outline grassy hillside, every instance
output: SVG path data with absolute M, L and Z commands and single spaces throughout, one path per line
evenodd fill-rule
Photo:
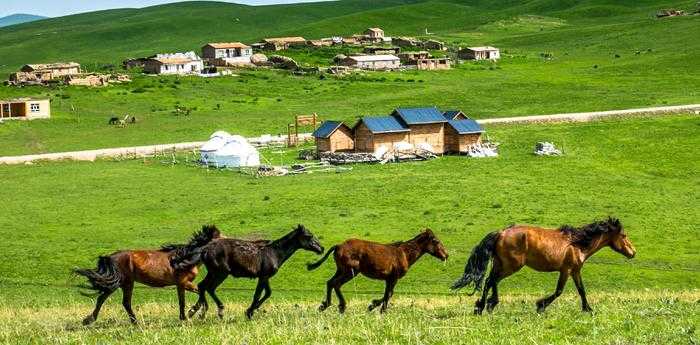
M 276 71 L 239 71 L 238 76 L 215 79 L 135 76 L 132 84 L 93 89 L 77 87 L 59 88 L 13 88 L 0 86 L 0 99 L 26 96 L 51 97 L 53 111 L 52 120 L 8 123 L 0 126 L 0 155 L 8 155 L 201 140 L 219 128 L 246 135 L 283 133 L 294 115 L 316 112 L 324 119 L 338 119 L 353 122 L 360 115 L 386 113 L 398 106 L 433 105 L 464 110 L 476 118 L 603 110 L 694 103 L 700 103 L 700 80 L 696 61 L 700 61 L 700 15 L 658 20 L 651 16 L 658 7 L 691 8 L 693 1 L 660 3 L 654 1 L 609 3 L 601 0 L 557 1 L 532 0 L 527 2 L 345 1 L 325 3 L 255 7 L 217 3 L 181 3 L 136 10 L 113 10 L 53 19 L 0 30 L 0 52 L 5 70 L 12 70 L 27 60 L 78 60 L 90 69 L 128 57 L 172 50 L 198 49 L 206 41 L 254 40 L 267 35 L 301 35 L 317 37 L 358 32 L 368 26 L 383 26 L 389 35 L 424 33 L 426 28 L 453 47 L 490 44 L 503 48 L 503 59 L 497 63 L 464 63 L 450 71 L 370 72 L 339 78 L 318 75 L 298 76 Z M 315 51 L 302 50 L 281 52 L 309 65 L 328 64 L 338 48 Z M 142 120 L 136 125 L 122 130 L 105 125 L 109 118 L 129 113 Z M 189 117 L 173 115 L 175 105 L 197 108 Z
M 0 189 L 6 197 L 0 212 L 0 233 L 3 256 L 18 260 L 0 260 L 0 321 L 0 341 L 44 341 L 88 343 L 110 339 L 148 343 L 178 338 L 257 343 L 319 342 L 328 343 L 382 343 L 386 342 L 475 343 L 493 339 L 506 343 L 525 334 L 537 343 L 691 343 L 697 340 L 698 255 L 696 198 L 699 184 L 697 116 L 674 116 L 554 125 L 498 126 L 489 128 L 492 137 L 503 143 L 501 157 L 493 159 L 446 157 L 429 162 L 355 166 L 352 172 L 257 179 L 231 172 L 209 171 L 191 166 L 162 164 L 160 158 L 134 161 L 100 161 L 93 163 L 42 163 L 29 166 L 0 166 Z M 367 301 L 381 292 L 382 284 L 360 277 L 345 286 L 351 314 L 338 318 L 333 308 L 319 316 L 314 309 L 333 270 L 331 262 L 310 273 L 303 266 L 316 257 L 303 251 L 295 255 L 272 281 L 273 297 L 253 323 L 242 321 L 242 307 L 249 301 L 254 282 L 246 280 L 227 281 L 220 294 L 228 307 L 226 320 L 195 321 L 183 327 L 176 320 L 175 291 L 138 288 L 135 295 L 136 311 L 144 322 L 143 328 L 130 328 L 119 305 L 119 293 L 106 305 L 104 318 L 88 329 L 77 325 L 93 301 L 77 294 L 72 286 L 80 280 L 67 274 L 71 267 L 93 266 L 96 256 L 122 248 L 153 247 L 165 242 L 182 241 L 202 223 L 215 222 L 230 236 L 278 237 L 299 222 L 316 232 L 326 247 L 352 236 L 387 242 L 410 237 L 423 227 L 432 227 L 447 247 L 451 258 L 445 265 L 426 255 L 397 286 L 397 303 L 385 318 L 364 313 Z M 631 261 L 606 248 L 587 262 L 583 275 L 595 314 L 581 316 L 573 283 L 544 316 L 535 315 L 534 300 L 554 290 L 556 274 L 535 273 L 527 268 L 500 284 L 504 302 L 493 317 L 476 318 L 470 315 L 473 297 L 448 296 L 449 283 L 460 275 L 469 251 L 486 233 L 515 222 L 556 226 L 564 223 L 581 224 L 606 215 L 620 216 L 639 254 Z M 535 141 L 552 140 L 564 149 L 563 157 L 545 158 L 530 154 Z M 278 153 L 263 152 L 269 160 L 280 160 Z M 308 331 L 292 331 L 306 324 Z

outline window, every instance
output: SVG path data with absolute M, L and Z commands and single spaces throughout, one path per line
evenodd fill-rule
M 41 112 L 40 111 L 40 104 L 36 103 L 31 103 L 30 106 L 30 112 L 35 113 Z

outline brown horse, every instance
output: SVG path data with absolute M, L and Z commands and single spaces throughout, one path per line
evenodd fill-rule
M 185 319 L 184 307 L 185 291 L 197 292 L 197 287 L 192 283 L 198 272 L 197 265 L 190 265 L 175 271 L 170 264 L 170 259 L 181 252 L 186 252 L 205 245 L 215 239 L 221 237 L 219 229 L 212 225 L 204 225 L 202 230 L 194 234 L 190 242 L 185 245 L 167 245 L 158 250 L 126 250 L 114 252 L 108 256 L 101 256 L 98 260 L 97 269 L 75 269 L 74 272 L 87 278 L 91 285 L 82 287 L 96 291 L 97 299 L 94 311 L 82 321 L 84 325 L 92 324 L 97 318 L 102 305 L 111 294 L 121 287 L 123 295 L 122 304 L 132 323 L 136 323 L 136 317 L 131 307 L 132 295 L 135 281 L 153 287 L 162 287 L 176 285 L 180 304 L 180 319 Z
M 320 305 L 319 310 L 323 311 L 331 305 L 331 290 L 334 289 L 339 300 L 339 312 L 344 313 L 346 306 L 346 301 L 339 288 L 360 273 L 369 278 L 387 281 L 383 298 L 373 300 L 367 309 L 371 311 L 381 304 L 381 313 L 386 311 L 395 286 L 400 278 L 406 274 L 411 266 L 425 253 L 429 254 L 444 261 L 449 257 L 443 245 L 430 229 L 426 229 L 411 240 L 389 244 L 383 244 L 356 239 L 350 239 L 329 249 L 325 256 L 317 262 L 306 266 L 310 270 L 318 268 L 329 256 L 333 251 L 337 269 L 335 274 L 327 283 L 326 299 Z
M 500 281 L 516 272 L 526 265 L 540 272 L 559 272 L 559 277 L 555 293 L 536 302 L 537 312 L 542 312 L 562 293 L 568 278 L 572 277 L 581 298 L 583 312 L 593 311 L 587 301 L 584 287 L 581 276 L 581 269 L 586 260 L 604 247 L 608 247 L 628 258 L 633 258 L 636 252 L 634 247 L 627 237 L 619 220 L 610 217 L 606 220 L 599 221 L 577 228 L 566 225 L 556 229 L 547 229 L 533 226 L 515 225 L 500 231 L 488 234 L 473 250 L 465 268 L 464 276 L 453 284 L 452 289 L 457 289 L 473 284 L 476 291 L 481 290 L 489 260 L 493 258 L 493 264 L 482 295 L 475 305 L 474 314 L 481 314 L 484 308 L 491 312 L 499 302 L 497 286 Z M 492 295 L 486 300 L 489 289 L 493 290 Z

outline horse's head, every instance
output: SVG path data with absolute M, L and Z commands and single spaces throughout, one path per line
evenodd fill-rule
M 431 229 L 425 229 L 422 234 L 424 247 L 424 251 L 433 256 L 445 262 L 449 256 L 444 246 Z
M 607 233 L 609 234 L 609 246 L 615 251 L 631 259 L 637 254 L 635 248 L 628 238 L 619 219 L 615 218 L 607 218 L 609 219 L 603 223 L 608 229 Z
M 319 241 L 305 226 L 300 224 L 295 229 L 295 236 L 299 242 L 301 248 L 321 255 L 324 251 L 323 247 Z

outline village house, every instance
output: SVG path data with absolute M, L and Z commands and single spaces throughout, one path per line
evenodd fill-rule
M 390 47 L 372 46 L 368 46 L 363 49 L 363 52 L 367 54 L 380 55 L 395 55 L 399 53 L 401 49 L 400 47 Z
M 444 153 L 444 126 L 447 121 L 442 113 L 435 107 L 425 107 L 421 108 L 397 108 L 391 115 L 398 119 L 409 128 L 408 142 L 417 148 L 421 144 L 427 144 L 431 146 L 435 153 Z
M 20 99 L 4 100 L 0 100 L 0 119 L 24 119 L 28 120 L 37 119 L 43 119 L 50 118 L 51 112 L 49 99 L 19 98 Z
M 144 65 L 144 72 L 152 74 L 180 75 L 193 74 L 199 74 L 204 68 L 203 60 L 192 51 L 185 53 L 159 54 L 152 58 L 147 59 Z
M 414 38 L 410 37 L 393 37 L 392 40 L 392 44 L 396 46 L 403 47 L 419 47 L 421 42 Z
M 278 37 L 276 38 L 268 38 L 264 39 L 262 43 L 264 43 L 263 49 L 271 51 L 276 51 L 289 49 L 291 47 L 296 47 L 305 46 L 307 42 L 306 38 L 300 37 Z
M 462 112 L 458 110 L 453 110 L 442 112 L 435 107 L 423 107 L 419 108 L 397 108 L 388 116 L 364 116 L 350 129 L 341 122 L 337 121 L 326 121 L 315 133 L 317 152 L 353 151 L 358 152 L 375 152 L 382 147 L 387 150 L 393 150 L 398 143 L 409 143 L 414 147 L 431 148 L 432 152 L 437 154 L 450 153 L 467 153 L 472 145 L 481 143 L 481 136 L 484 130 L 477 122 L 469 118 Z
M 474 119 L 454 119 L 448 121 L 445 127 L 445 153 L 466 153 L 472 145 L 481 143 L 481 137 L 484 131 L 484 130 Z
M 345 58 L 342 62 L 343 65 L 360 69 L 375 70 L 387 70 L 396 69 L 401 66 L 400 59 L 393 55 L 362 55 L 358 56 L 350 56 Z
M 500 59 L 500 52 L 497 48 L 489 46 L 483 46 L 481 47 L 469 47 L 459 50 L 458 55 L 460 59 L 471 60 L 496 60 Z
M 309 46 L 318 48 L 321 47 L 326 47 L 331 46 L 335 44 L 333 39 L 327 38 L 322 38 L 324 39 L 314 40 L 309 40 L 305 43 Z
M 405 64 L 409 63 L 414 62 L 420 59 L 426 59 L 431 57 L 430 53 L 426 51 L 412 51 L 408 52 L 403 52 L 398 54 L 399 59 L 400 57 L 401 62 Z
M 354 150 L 354 136 L 351 128 L 350 128 L 342 122 L 336 121 L 324 121 L 322 125 L 317 129 L 312 134 L 316 141 L 317 152 L 322 152 L 350 151 Z
M 421 70 L 446 70 L 451 68 L 451 60 L 448 58 L 428 58 L 424 59 L 417 59 L 412 63 L 407 65 L 408 67 L 415 66 L 416 69 Z
M 230 42 L 228 43 L 210 43 L 202 47 L 202 57 L 212 64 L 218 66 L 222 66 L 244 64 L 250 64 L 250 59 L 253 53 L 252 47 L 239 42 Z
M 432 40 L 427 40 L 422 42 L 421 45 L 423 49 L 432 50 L 445 50 L 445 44 L 442 42 L 435 40 L 430 39 Z
M 384 40 L 384 32 L 382 29 L 378 28 L 374 27 L 376 28 L 368 28 L 364 33 L 367 37 L 369 41 L 374 42 L 383 42 Z
M 8 84 L 13 85 L 29 85 L 34 84 L 38 85 L 47 83 L 53 80 L 68 76 L 80 74 L 80 64 L 73 62 L 67 63 L 35 64 L 29 64 L 25 65 L 17 72 L 10 74 L 8 81 Z
M 354 142 L 355 151 L 364 152 L 374 152 L 382 146 L 389 149 L 393 148 L 394 144 L 408 141 L 408 136 L 410 129 L 396 118 L 392 116 L 367 116 L 361 118 L 353 128 Z

